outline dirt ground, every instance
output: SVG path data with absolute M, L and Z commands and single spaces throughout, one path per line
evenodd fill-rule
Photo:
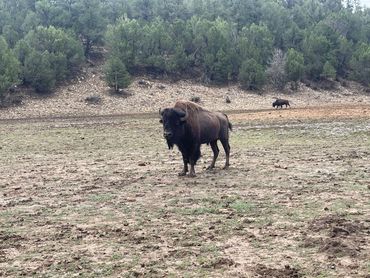
M 16 119 L 17 112 L 0 120 L 0 277 L 74 277 L 337 277 L 369 277 L 370 269 L 370 106 L 366 101 L 356 105 L 316 106 L 278 110 L 268 109 L 249 111 L 236 111 L 237 107 L 228 113 L 234 127 L 231 137 L 231 168 L 223 171 L 224 156 L 221 151 L 215 170 L 208 171 L 204 168 L 212 161 L 210 147 L 203 146 L 201 159 L 196 167 L 197 178 L 176 176 L 182 167 L 178 150 L 169 151 L 161 135 L 162 129 L 155 114 L 143 114 L 85 117 L 77 115 L 68 118 L 68 113 L 54 118 L 33 118 L 36 114 L 29 114 L 28 119 Z
M 352 83 L 333 91 L 314 90 L 301 84 L 297 92 L 275 92 L 268 89 L 261 93 L 243 91 L 235 85 L 223 87 L 208 87 L 189 81 L 174 82 L 145 78 L 147 85 L 140 85 L 137 77 L 123 96 L 109 94 L 99 67 L 86 68 L 83 74 L 58 89 L 54 95 L 44 97 L 27 94 L 21 106 L 0 109 L 0 277 L 233 277 L 364 277 L 370 278 L 370 95 L 364 88 Z M 206 171 L 212 155 L 209 146 L 202 147 L 202 156 L 196 168 L 197 178 L 177 177 L 182 165 L 178 150 L 169 151 L 163 139 L 157 111 L 161 107 L 171 106 L 177 99 L 188 99 L 200 96 L 201 104 L 212 110 L 226 111 L 234 127 L 231 136 L 231 168 L 223 171 L 224 156 L 222 150 L 214 171 Z M 290 99 L 292 106 L 287 109 L 272 109 L 271 104 L 275 97 Z M 92 96 L 101 98 L 98 104 L 87 103 L 85 99 Z M 232 103 L 224 102 L 228 96 Z

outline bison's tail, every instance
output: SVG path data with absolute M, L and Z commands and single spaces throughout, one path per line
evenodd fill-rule
M 232 132 L 232 125 L 229 121 L 228 123 L 228 127 Z
M 232 125 L 228 118 L 228 117 L 225 113 L 224 115 L 226 118 L 228 122 L 228 127 L 232 132 Z

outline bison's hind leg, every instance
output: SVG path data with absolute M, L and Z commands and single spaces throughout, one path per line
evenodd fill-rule
M 219 154 L 219 149 L 217 144 L 217 140 L 215 141 L 214 141 L 210 143 L 213 153 L 213 159 L 211 164 L 207 169 L 209 170 L 214 168 L 215 167 L 215 163 Z
M 226 160 L 225 164 L 224 169 L 228 169 L 229 165 L 230 165 L 229 161 L 230 153 L 230 147 L 228 138 L 224 138 L 226 139 L 220 139 L 221 142 L 225 151 L 226 156 Z

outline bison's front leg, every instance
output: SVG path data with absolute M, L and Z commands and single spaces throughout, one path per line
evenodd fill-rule
M 182 154 L 183 160 L 183 164 L 184 164 L 182 172 L 179 173 L 179 176 L 185 176 L 188 171 L 188 165 L 189 161 L 188 156 L 183 153 Z
M 189 175 L 189 177 L 196 177 L 195 171 L 195 167 L 194 166 L 196 165 L 191 163 Z
M 196 176 L 195 171 L 195 165 L 197 161 L 200 157 L 201 156 L 200 149 L 200 145 L 195 145 L 191 153 L 189 161 L 190 163 L 190 170 L 189 175 L 190 177 L 194 177 Z

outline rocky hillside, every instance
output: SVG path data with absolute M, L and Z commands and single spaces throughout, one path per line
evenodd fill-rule
M 300 83 L 298 92 L 278 92 L 266 89 L 262 92 L 243 91 L 236 85 L 219 87 L 202 85 L 193 81 L 186 80 L 175 82 L 163 80 L 156 80 L 145 77 L 136 78 L 123 95 L 112 95 L 103 78 L 101 66 L 87 67 L 79 77 L 60 87 L 50 96 L 42 97 L 31 94 L 26 95 L 21 106 L 5 108 L 0 110 L 0 118 L 5 119 L 35 117 L 87 116 L 92 115 L 106 115 L 151 112 L 156 112 L 159 108 L 173 105 L 176 100 L 183 99 L 188 100 L 194 97 L 200 98 L 200 104 L 212 110 L 245 110 L 272 109 L 271 104 L 275 97 L 285 98 L 291 101 L 292 107 L 331 106 L 347 104 L 352 106 L 358 103 L 370 104 L 370 94 L 357 84 L 349 83 L 347 87 L 339 86 L 337 90 L 332 91 L 314 90 Z M 228 96 L 230 103 L 225 101 Z

